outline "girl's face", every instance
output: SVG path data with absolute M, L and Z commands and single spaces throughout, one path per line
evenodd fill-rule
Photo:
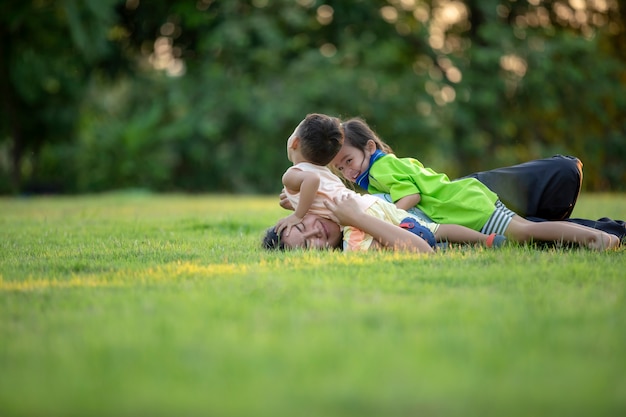
M 376 144 L 372 141 L 368 141 L 368 142 L 364 149 L 357 148 L 344 141 L 344 143 L 341 149 L 331 163 L 341 174 L 346 179 L 351 182 L 355 182 L 361 173 L 368 169 L 371 155 L 376 151 Z

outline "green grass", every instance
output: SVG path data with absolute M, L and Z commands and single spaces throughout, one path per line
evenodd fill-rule
M 601 254 L 584 250 L 542 250 L 516 245 L 499 250 L 460 248 L 430 257 L 399 253 L 344 254 L 335 252 L 268 253 L 259 249 L 260 235 L 283 214 L 276 197 L 190 196 L 156 196 L 137 194 L 112 194 L 104 196 L 0 199 L 0 416 L 540 416 L 618 416 L 626 412 L 626 249 Z M 573 216 L 626 218 L 626 195 L 590 195 L 583 195 Z

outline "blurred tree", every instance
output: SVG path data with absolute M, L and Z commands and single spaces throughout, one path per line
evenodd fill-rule
M 10 142 L 15 188 L 21 172 L 29 180 L 59 181 L 65 191 L 93 191 L 124 187 L 144 187 L 156 190 L 278 192 L 280 174 L 288 167 L 284 142 L 298 122 L 309 112 L 322 112 L 345 117 L 362 115 L 399 154 L 416 156 L 429 165 L 453 176 L 561 152 L 578 155 L 586 163 L 586 184 L 595 189 L 624 189 L 626 148 L 626 33 L 621 13 L 624 5 L 616 0 L 500 1 L 456 0 L 244 0 L 183 2 L 170 0 L 139 1 L 37 0 L 26 2 L 5 2 L 0 6 L 3 40 L 0 46 L 4 76 L 2 85 L 3 115 L 0 119 L 0 155 Z
M 416 91 L 405 96 L 400 94 L 403 68 L 411 63 L 413 45 L 393 41 L 397 30 L 379 17 L 378 8 L 367 5 L 338 2 L 334 5 L 315 6 L 314 2 L 284 0 L 271 2 L 206 2 L 190 3 L 166 2 L 170 7 L 127 3 L 121 12 L 125 25 L 132 34 L 124 40 L 127 50 L 132 50 L 147 63 L 169 75 L 168 87 L 181 92 L 167 96 L 151 97 L 152 92 L 162 89 L 142 89 L 147 106 L 165 106 L 165 115 L 155 127 L 152 140 L 156 143 L 167 143 L 172 155 L 162 169 L 168 171 L 175 180 L 173 186 L 189 190 L 254 191 L 277 191 L 279 177 L 288 164 L 284 151 L 286 139 L 296 125 L 308 112 L 321 111 L 335 114 L 386 117 L 391 114 L 396 118 L 414 106 Z M 105 132 L 120 116 L 119 111 L 111 118 L 90 118 L 81 137 L 84 141 L 90 136 L 87 132 Z M 117 178 L 115 172 L 120 157 L 111 160 L 106 174 L 99 177 Z M 410 118 L 404 123 L 406 131 L 419 132 L 421 122 Z M 143 187 L 152 185 L 140 180 L 139 165 L 131 178 Z M 366 32 L 357 28 L 365 20 L 371 22 Z M 129 118 L 142 118 L 142 113 L 131 110 Z M 135 140 L 119 142 L 119 150 Z M 96 104 L 92 111 L 104 115 Z M 92 144 L 111 142 L 90 140 Z M 138 21 L 142 26 L 134 33 Z M 390 43 L 379 42 L 389 37 Z M 152 81 L 163 83 L 168 80 L 162 79 Z M 134 152 L 120 152 L 128 156 Z
M 599 171 L 588 172 L 586 184 L 596 189 L 620 187 L 625 178 L 626 172 L 615 175 L 626 156 L 626 142 L 622 138 L 621 145 L 609 138 L 625 137 L 626 127 L 622 114 L 626 113 L 624 51 L 626 34 L 616 1 L 599 2 L 574 1 L 498 2 L 495 6 L 486 2 L 468 2 L 471 27 L 469 39 L 473 42 L 466 56 L 470 58 L 462 71 L 468 75 L 461 84 L 468 105 L 458 113 L 465 113 L 468 125 L 457 125 L 455 137 L 459 149 L 468 149 L 465 141 L 469 142 L 470 154 L 458 154 L 471 162 L 464 167 L 469 170 L 484 169 L 484 157 L 505 164 L 555 153 L 574 153 Z
M 0 6 L 0 86 L 1 98 L 0 141 L 7 140 L 10 158 L 10 184 L 7 188 L 15 190 L 21 188 L 23 175 L 28 179 L 36 171 L 39 152 L 44 144 L 63 142 L 75 136 L 75 124 L 79 115 L 79 106 L 83 91 L 92 71 L 114 71 L 123 63 L 115 54 L 115 49 L 111 48 L 110 35 L 111 24 L 114 13 L 112 0 L 65 0 L 51 1 L 47 0 L 17 1 L 4 1 Z

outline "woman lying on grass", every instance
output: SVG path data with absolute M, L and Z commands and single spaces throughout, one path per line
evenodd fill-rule
M 263 248 L 268 249 L 343 249 L 344 231 L 370 235 L 368 249 L 379 249 L 402 250 L 425 253 L 434 253 L 433 249 L 422 237 L 394 224 L 370 215 L 364 212 L 354 196 L 343 196 L 332 201 L 325 200 L 324 205 L 337 219 L 339 223 L 319 215 L 308 212 L 302 219 L 300 223 L 291 228 L 290 232 L 287 236 L 284 230 L 277 234 L 276 227 L 268 229 L 263 239 Z M 347 225 L 343 230 L 338 223 Z

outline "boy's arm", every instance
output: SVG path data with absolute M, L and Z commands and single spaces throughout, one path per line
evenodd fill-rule
M 359 229 L 372 236 L 378 244 L 385 248 L 409 250 L 417 252 L 430 253 L 434 251 L 425 240 L 416 235 L 393 224 L 367 214 L 360 209 L 353 197 L 344 196 L 340 199 L 335 198 L 334 201 L 324 200 L 324 204 L 338 219 L 342 225 L 348 225 Z
M 397 201 L 395 203 L 396 206 L 401 209 L 406 210 L 413 208 L 421 201 L 421 195 L 419 194 L 412 194 L 401 198 Z
M 299 192 L 300 196 L 299 202 L 294 213 L 278 222 L 276 228 L 276 232 L 280 234 L 285 229 L 285 235 L 288 236 L 291 228 L 300 223 L 312 205 L 316 197 L 320 182 L 319 174 L 311 172 L 307 172 L 297 169 L 290 169 L 284 174 L 282 179 L 285 188 L 295 193 Z

